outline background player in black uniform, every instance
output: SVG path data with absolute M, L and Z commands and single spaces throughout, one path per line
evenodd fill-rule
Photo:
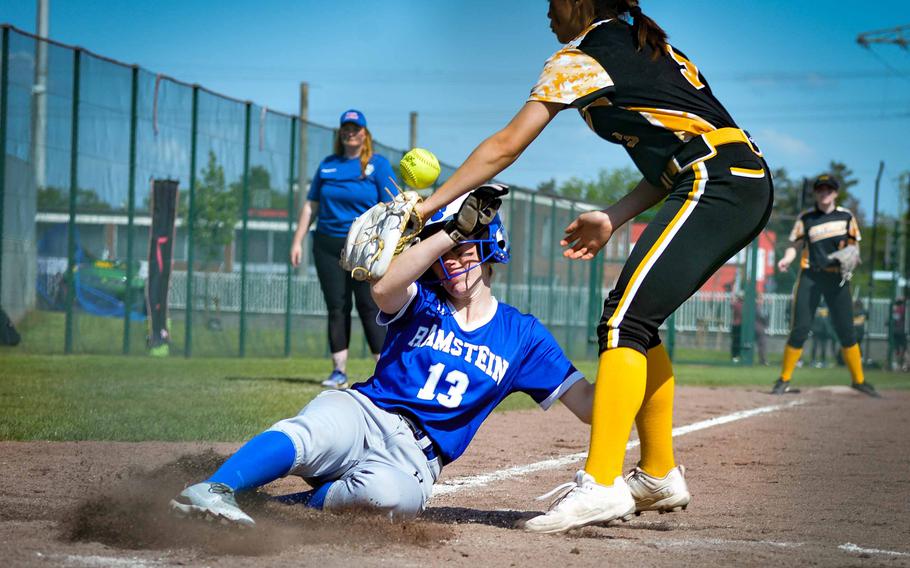
M 768 219 L 773 199 L 769 170 L 756 146 L 717 100 L 699 69 L 680 51 L 666 43 L 667 34 L 641 11 L 637 0 L 549 0 L 550 27 L 565 46 L 549 58 L 529 98 L 508 125 L 482 142 L 448 181 L 418 208 L 424 219 L 459 196 L 499 174 L 515 160 L 561 110 L 574 109 L 599 137 L 624 147 L 644 178 L 629 194 L 603 211 L 583 213 L 566 228 L 565 257 L 588 260 L 598 253 L 618 227 L 663 200 L 661 208 L 638 241 L 606 303 L 598 331 L 601 352 L 595 394 L 591 444 L 587 464 L 547 513 L 528 522 L 527 529 L 542 532 L 556 532 L 626 516 L 644 510 L 672 511 L 686 506 L 690 499 L 681 467 L 675 465 L 672 437 L 673 369 L 658 335 L 658 326 L 731 256 L 756 237 Z M 641 462 L 625 479 L 622 473 L 625 449 L 634 421 L 641 441 Z
M 791 321 L 791 331 L 784 352 L 781 375 L 773 387 L 772 394 L 782 394 L 791 390 L 790 383 L 793 372 L 811 328 L 821 297 L 825 297 L 833 326 L 842 346 L 842 356 L 851 375 L 853 388 L 871 396 L 880 396 L 871 384 L 865 382 L 860 349 L 855 336 L 853 324 L 852 301 L 848 284 L 842 280 L 838 263 L 827 256 L 846 246 L 856 246 L 861 238 L 857 221 L 850 211 L 835 204 L 839 183 L 832 175 L 823 174 L 814 181 L 815 207 L 802 213 L 795 223 L 789 239 L 791 244 L 778 264 L 779 271 L 787 270 L 798 254 L 797 247 L 801 247 L 800 273 L 795 287 Z

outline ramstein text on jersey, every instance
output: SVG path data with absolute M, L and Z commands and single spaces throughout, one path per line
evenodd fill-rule
M 426 347 L 449 354 L 455 357 L 463 357 L 467 363 L 472 363 L 499 384 L 509 367 L 509 362 L 496 354 L 486 345 L 476 345 L 456 337 L 453 331 L 446 332 L 434 325 L 431 327 L 419 326 L 414 334 L 413 338 L 407 343 L 411 347 Z

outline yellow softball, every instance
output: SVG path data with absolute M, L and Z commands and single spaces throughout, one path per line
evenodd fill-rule
M 407 186 L 416 189 L 423 189 L 432 185 L 437 179 L 441 171 L 439 163 L 437 159 L 433 153 L 423 148 L 414 148 L 405 154 L 400 161 L 400 171 L 402 179 Z

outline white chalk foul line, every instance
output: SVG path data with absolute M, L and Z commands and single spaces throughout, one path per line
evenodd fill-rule
M 582 460 L 586 457 L 587 451 L 564 456 L 478 475 L 460 477 L 435 485 L 433 491 L 433 496 L 445 495 L 465 489 L 482 487 L 491 483 L 525 475 L 538 471 L 560 468 Z M 730 414 L 701 421 L 673 429 L 673 437 L 681 436 L 686 434 L 763 414 L 774 412 L 803 404 L 806 400 L 802 398 L 783 404 L 773 405 L 735 412 Z M 634 440 L 627 443 L 627 450 L 639 446 L 639 440 Z
M 910 556 L 910 553 L 877 549 L 872 549 L 864 548 L 852 543 L 846 543 L 839 546 L 838 548 L 844 551 L 853 553 L 864 554 L 871 554 L 895 556 L 901 556 L 905 557 Z

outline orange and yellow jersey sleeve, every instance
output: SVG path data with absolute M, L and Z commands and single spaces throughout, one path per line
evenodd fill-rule
M 547 60 L 537 82 L 532 89 L 528 100 L 557 103 L 577 106 L 578 102 L 605 92 L 613 87 L 613 81 L 600 62 L 578 48 L 579 44 L 584 40 L 588 33 L 604 22 L 596 22 L 590 26 L 577 37 L 558 51 Z
M 801 240 L 805 237 L 805 225 L 801 214 L 794 224 L 789 236 L 789 241 L 792 243 L 796 243 Z
M 848 235 L 850 239 L 856 243 L 862 240 L 861 234 L 858 223 L 855 216 L 852 212 L 846 209 L 842 209 L 850 214 L 850 220 L 848 224 Z
M 623 146 L 646 179 L 657 186 L 663 185 L 661 177 L 674 154 L 686 141 L 705 133 L 722 127 L 736 127 L 735 122 L 713 95 L 707 81 L 694 64 L 679 50 L 668 45 L 664 53 L 655 54 L 647 45 L 640 49 L 635 45 L 628 23 L 618 20 L 603 20 L 593 24 L 548 59 L 538 80 L 532 89 L 528 100 L 564 104 L 577 108 L 588 126 L 601 138 Z
M 613 86 L 612 80 L 603 68 L 596 60 L 569 44 L 557 52 L 546 61 L 542 72 L 530 95 L 529 100 L 533 100 L 571 105 L 584 97 Z
M 810 211 L 805 211 L 799 215 L 789 235 L 789 242 L 795 246 L 797 245 L 806 238 L 806 233 L 804 217 Z M 803 246 L 800 253 L 800 266 L 803 270 L 809 268 L 809 250 L 808 246 Z

